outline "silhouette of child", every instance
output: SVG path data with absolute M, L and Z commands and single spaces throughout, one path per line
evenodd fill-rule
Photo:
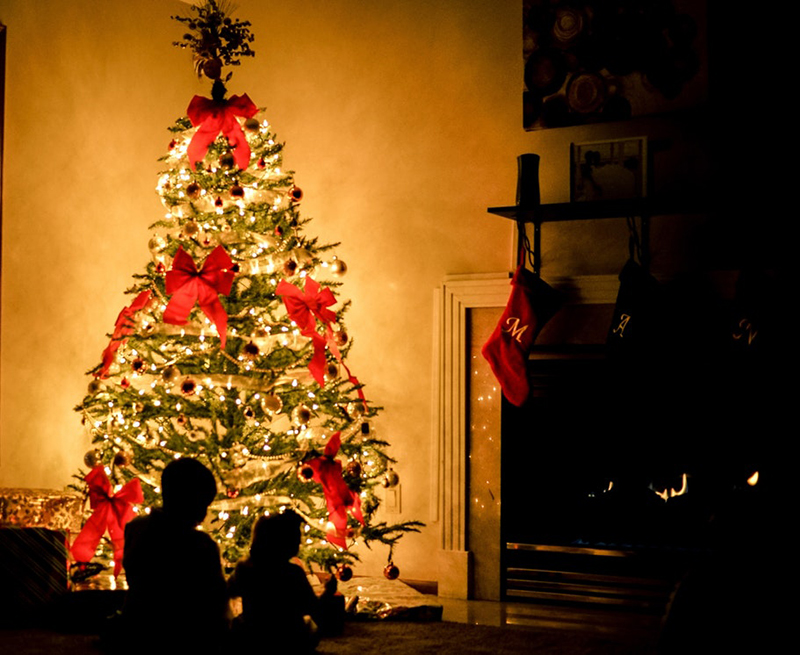
M 229 592 L 232 597 L 242 597 L 243 612 L 234 622 L 234 631 L 244 646 L 252 646 L 261 649 L 268 644 L 270 652 L 308 653 L 314 651 L 319 639 L 315 623 L 327 619 L 321 615 L 324 607 L 336 592 L 336 578 L 330 577 L 320 598 L 315 594 L 302 567 L 290 561 L 299 553 L 302 518 L 290 509 L 282 513 L 259 517 L 254 527 L 249 558 L 238 563 L 229 580 Z
M 154 509 L 148 515 L 135 518 L 126 525 L 123 563 L 129 588 L 120 620 L 122 631 L 116 634 L 117 650 L 134 652 L 193 652 L 198 653 L 213 652 L 224 644 L 229 624 L 229 604 L 218 546 L 209 535 L 196 529 L 205 517 L 208 507 L 216 495 L 216 483 L 211 471 L 198 461 L 187 457 L 173 461 L 165 467 L 161 480 L 163 507 Z

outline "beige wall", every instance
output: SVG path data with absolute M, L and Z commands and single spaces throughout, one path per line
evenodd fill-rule
M 265 107 L 279 137 L 286 142 L 285 158 L 305 193 L 303 212 L 316 220 L 307 228 L 327 240 L 342 240 L 339 255 L 350 266 L 341 295 L 354 300 L 347 327 L 356 340 L 349 364 L 374 400 L 386 407 L 377 428 L 392 443 L 402 483 L 402 518 L 428 520 L 431 494 L 433 293 L 445 275 L 506 270 L 511 266 L 512 224 L 487 214 L 486 207 L 514 203 L 517 155 L 527 151 L 542 154 L 542 200 L 548 202 L 568 200 L 568 142 L 599 137 L 595 128 L 525 133 L 521 127 L 521 2 L 517 0 L 405 0 L 396 3 L 338 0 L 334 2 L 237 0 L 238 16 L 252 20 L 257 56 L 236 69 L 230 89 Z M 8 49 L 2 288 L 2 431 L 0 435 L 0 486 L 63 487 L 77 468 L 89 443 L 72 408 L 86 390 L 84 372 L 96 363 L 125 297 L 123 291 L 147 260 L 148 225 L 161 215 L 160 204 L 154 190 L 158 161 L 170 138 L 165 128 L 184 111 L 192 94 L 209 91 L 193 77 L 187 53 L 169 45 L 182 31 L 169 17 L 181 3 L 150 0 L 99 3 L 92 0 L 3 0 L 0 20 L 8 26 Z M 625 241 L 612 228 L 608 243 L 585 239 L 589 252 L 577 257 L 572 252 L 581 235 L 574 230 L 545 232 L 546 272 L 616 273 L 627 255 Z M 439 526 L 432 522 L 422 535 L 407 537 L 395 558 L 405 578 L 434 579 Z M 615 132 L 635 135 L 658 128 L 635 121 Z M 375 566 L 385 564 L 385 550 L 372 557 Z

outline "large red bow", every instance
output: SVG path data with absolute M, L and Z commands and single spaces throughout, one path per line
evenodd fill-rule
M 116 352 L 125 340 L 125 337 L 134 333 L 134 326 L 133 319 L 136 313 L 141 310 L 146 308 L 150 302 L 152 293 L 150 290 L 140 292 L 130 306 L 124 308 L 118 316 L 110 342 L 103 352 L 102 357 L 102 367 L 99 372 L 94 375 L 99 378 L 106 378 Z
M 241 126 L 235 116 L 250 118 L 259 110 L 245 93 L 241 96 L 233 95 L 227 100 L 217 101 L 197 95 L 193 97 L 187 110 L 187 114 L 194 126 L 200 126 L 190 141 L 187 152 L 192 167 L 205 156 L 207 149 L 220 133 L 225 136 L 233 149 L 234 160 L 240 169 L 245 170 L 248 166 L 250 158 L 250 149 Z
M 166 273 L 166 294 L 173 294 L 163 315 L 163 319 L 166 323 L 182 325 L 187 322 L 189 314 L 196 303 L 217 328 L 221 341 L 221 347 L 225 349 L 227 326 L 227 314 L 219 299 L 218 294 L 229 295 L 235 274 L 231 268 L 233 263 L 223 247 L 218 245 L 207 258 L 199 272 L 193 259 L 181 248 L 176 252 L 171 270 Z
M 77 562 L 88 562 L 93 558 L 98 544 L 107 529 L 112 541 L 115 561 L 114 574 L 118 575 L 122 566 L 124 546 L 124 527 L 135 516 L 132 505 L 144 501 L 139 479 L 135 478 L 126 483 L 116 494 L 111 493 L 111 484 L 102 466 L 97 466 L 91 470 L 85 479 L 89 487 L 90 506 L 94 510 L 73 544 L 71 552 Z
M 346 538 L 348 534 L 347 527 L 347 516 L 348 512 L 363 525 L 364 523 L 359 495 L 347 486 L 342 475 L 342 466 L 340 462 L 334 459 L 341 445 L 341 439 L 340 432 L 336 431 L 331 437 L 326 445 L 323 455 L 309 461 L 308 466 L 314 471 L 313 480 L 322 484 L 327 506 L 330 521 L 335 527 L 335 531 L 330 531 L 326 534 L 328 541 L 344 549 L 347 548 Z

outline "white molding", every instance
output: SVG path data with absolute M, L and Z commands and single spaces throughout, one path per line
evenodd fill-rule
M 510 291 L 510 272 L 483 274 L 448 276 L 434 294 L 434 326 L 433 422 L 434 428 L 431 468 L 431 491 L 430 506 L 431 520 L 440 522 L 440 547 L 446 556 L 450 552 L 448 571 L 441 574 L 448 579 L 453 579 L 452 562 L 468 567 L 470 561 L 466 547 L 467 495 L 467 403 L 468 311 L 474 308 L 505 307 Z M 578 304 L 614 304 L 619 284 L 617 276 L 609 275 L 589 276 L 546 278 L 547 282 L 567 294 L 568 302 Z M 459 583 L 455 588 L 454 597 L 467 597 L 466 585 Z M 460 580 L 469 580 L 469 570 L 463 570 L 454 577 Z M 446 580 L 440 579 L 440 590 L 449 586 Z

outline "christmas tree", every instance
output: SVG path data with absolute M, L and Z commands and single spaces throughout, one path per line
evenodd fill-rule
M 379 409 L 368 402 L 361 385 L 345 363 L 352 344 L 343 321 L 349 302 L 339 303 L 335 294 L 348 267 L 332 253 L 338 244 L 322 244 L 303 232 L 309 221 L 300 214 L 301 191 L 282 164 L 282 148 L 263 112 L 245 95 L 227 95 L 225 69 L 252 55 L 250 23 L 233 18 L 218 3 L 211 0 L 176 18 L 187 31 L 176 44 L 192 51 L 197 74 L 212 81 L 211 98 L 194 96 L 184 117 L 176 121 L 157 188 L 167 214 L 153 225 L 149 246 L 153 257 L 128 291 L 134 300 L 122 310 L 83 401 L 76 407 L 94 442 L 79 477 L 87 483 L 95 510 L 72 552 L 78 562 L 89 560 L 106 528 L 111 535 L 118 572 L 124 520 L 105 519 L 114 513 L 102 505 L 116 502 L 131 516 L 159 504 L 159 474 L 172 458 L 193 457 L 207 465 L 216 476 L 220 493 L 204 526 L 217 540 L 225 560 L 231 564 L 247 554 L 252 524 L 260 515 L 292 508 L 306 519 L 301 558 L 345 577 L 358 556 L 350 549 L 356 541 L 388 545 L 387 577 L 397 577 L 391 551 L 398 538 L 422 524 L 412 521 L 391 525 L 375 520 L 380 498 L 375 488 L 398 484 L 386 443 L 377 437 L 371 423 Z

